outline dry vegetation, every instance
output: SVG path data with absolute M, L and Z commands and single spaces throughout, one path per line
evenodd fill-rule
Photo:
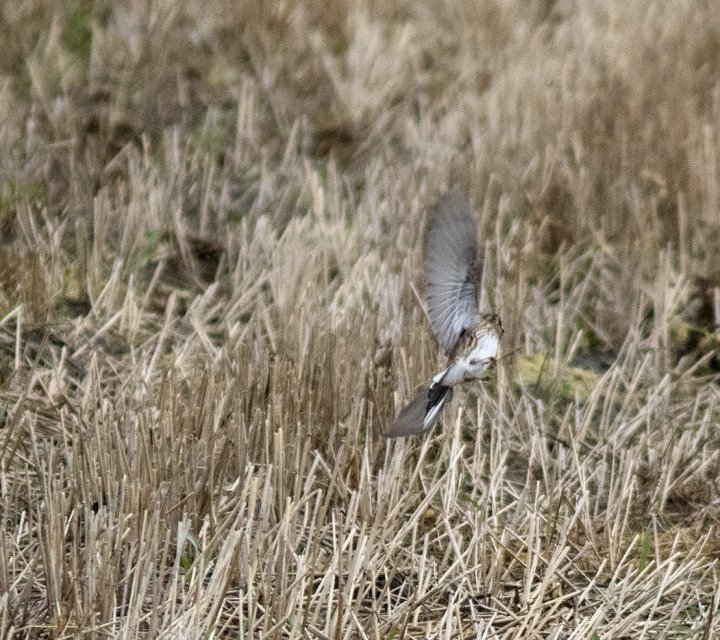
M 514 1 L 298 2 L 13 0 L 0 9 L 0 638 L 687 638 L 708 639 L 719 633 L 720 471 L 718 319 L 720 308 L 720 8 L 716 2 L 675 3 Z M 425 440 L 385 441 L 382 435 L 400 406 L 442 361 L 414 292 L 422 283 L 421 247 L 426 205 L 448 186 L 465 189 L 476 207 L 484 245 L 487 307 L 500 311 L 507 329 L 497 379 L 457 395 L 441 427 Z

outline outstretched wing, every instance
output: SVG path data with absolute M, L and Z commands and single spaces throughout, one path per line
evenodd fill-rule
M 450 354 L 463 330 L 472 326 L 478 312 L 476 286 L 480 269 L 477 263 L 476 225 L 466 198 L 452 191 L 440 197 L 431 214 L 427 234 L 426 259 L 426 298 L 428 313 L 432 328 L 446 354 Z

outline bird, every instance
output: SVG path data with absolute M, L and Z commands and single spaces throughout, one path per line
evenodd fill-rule
M 426 285 L 425 299 L 428 318 L 434 334 L 448 359 L 446 367 L 434 376 L 430 384 L 422 387 L 414 399 L 402 409 L 397 418 L 385 435 L 391 438 L 425 434 L 436 424 L 443 408 L 452 399 L 454 386 L 480 379 L 486 370 L 496 367 L 499 343 L 504 331 L 500 316 L 495 312 L 481 313 L 479 308 L 481 271 L 476 239 L 476 226 L 468 200 L 463 194 L 453 191 L 443 194 L 431 209 L 426 234 L 425 257 Z

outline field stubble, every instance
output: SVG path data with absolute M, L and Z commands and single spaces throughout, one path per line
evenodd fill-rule
M 0 555 L 0 636 L 4 638 L 305 638 L 712 638 L 718 631 L 719 407 L 717 337 L 720 280 L 714 261 L 720 236 L 720 12 L 710 3 L 645 7 L 645 3 L 462 2 L 454 3 L 271 3 L 68 3 L 60 9 L 29 0 L 0 8 L 0 149 Z M 507 330 L 496 378 L 457 395 L 439 428 L 428 439 L 387 442 L 382 435 L 414 388 L 432 375 L 441 359 L 420 307 L 422 234 L 427 205 L 449 185 L 465 189 L 476 207 L 484 256 L 485 303 L 500 313 Z

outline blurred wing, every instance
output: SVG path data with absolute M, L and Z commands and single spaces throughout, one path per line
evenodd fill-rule
M 426 276 L 427 280 L 426 299 L 431 326 L 445 353 L 449 355 L 463 330 L 472 326 L 477 314 L 477 301 L 476 284 L 478 280 L 476 237 L 476 225 L 467 200 L 459 193 L 448 193 L 441 197 L 432 211 L 428 229 L 426 253 Z
M 453 395 L 452 389 L 448 387 L 440 387 L 440 396 L 431 400 L 428 395 L 428 387 L 423 387 L 412 401 L 404 407 L 391 427 L 385 434 L 386 438 L 404 437 L 423 434 L 429 431 L 436 423 L 445 404 L 451 400 Z
M 428 402 L 428 388 L 424 387 L 409 404 L 405 406 L 389 430 L 385 435 L 389 438 L 400 437 L 422 434 L 424 430 L 424 423 Z

